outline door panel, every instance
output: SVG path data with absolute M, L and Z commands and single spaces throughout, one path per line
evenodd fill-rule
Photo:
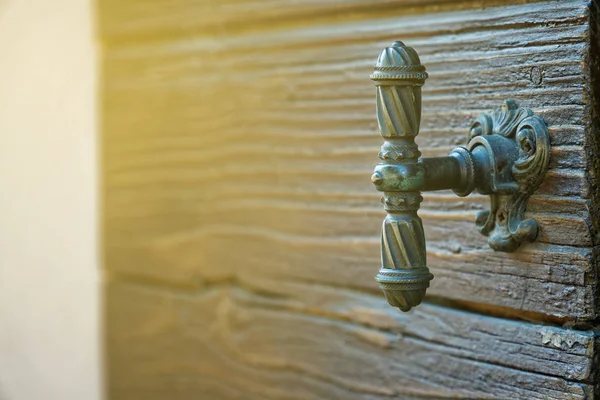
M 589 331 L 596 316 L 595 202 L 589 176 L 592 116 L 590 65 L 591 19 L 587 1 L 550 1 L 482 9 L 479 2 L 424 1 L 328 2 L 225 3 L 100 1 L 104 47 L 103 113 L 105 250 L 107 285 L 110 388 L 115 398 L 162 398 L 160 393 L 176 393 L 182 399 L 199 393 L 211 398 L 238 398 L 241 391 L 257 398 L 426 398 L 590 398 L 595 380 L 591 372 L 595 338 Z M 369 179 L 381 143 L 374 112 L 374 89 L 368 77 L 379 50 L 399 38 L 417 50 L 431 75 L 423 89 L 423 116 L 419 145 L 424 157 L 443 155 L 465 140 L 469 124 L 478 114 L 499 107 L 504 99 L 514 99 L 543 117 L 549 126 L 553 148 L 549 176 L 529 203 L 528 214 L 540 222 L 540 239 L 512 254 L 492 252 L 473 224 L 475 213 L 489 204 L 485 196 L 456 197 L 449 192 L 428 193 L 419 213 L 424 221 L 429 266 L 435 276 L 426 304 L 407 315 L 389 309 L 373 278 L 379 266 L 379 234 L 384 213 Z
M 351 399 L 471 398 L 482 399 L 587 399 L 593 388 L 589 383 L 594 342 L 593 334 L 498 319 L 432 305 L 421 305 L 411 314 L 401 314 L 382 302 L 380 296 L 322 285 L 261 280 L 263 293 L 233 285 L 214 285 L 202 291 L 169 290 L 135 282 L 115 281 L 108 289 L 108 311 L 111 322 L 109 333 L 111 394 L 117 399 Z

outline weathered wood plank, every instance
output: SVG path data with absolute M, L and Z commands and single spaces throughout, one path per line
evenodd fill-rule
M 411 14 L 465 9 L 506 4 L 524 4 L 539 0 L 376 0 L 366 2 L 359 0 L 312 0 L 298 1 L 288 0 L 266 1 L 222 0 L 218 1 L 194 0 L 103 0 L 99 5 L 102 33 L 105 38 L 116 39 L 147 37 L 182 35 L 248 29 L 275 29 L 282 26 L 288 28 L 293 25 L 316 21 L 333 23 L 339 20 L 339 15 L 343 14 L 345 20 L 358 20 L 377 15 L 387 15 L 400 12 L 404 15 Z
M 204 222 L 229 220 L 241 227 L 254 227 L 277 230 L 285 234 L 320 237 L 343 236 L 378 236 L 381 228 L 382 212 L 376 199 L 370 204 L 359 208 L 355 206 L 348 207 L 343 196 L 338 204 L 324 205 L 315 198 L 309 202 L 286 199 L 254 198 L 226 199 L 214 205 L 205 207 L 196 214 Z M 487 249 L 487 241 L 476 229 L 472 229 L 475 219 L 477 209 L 489 208 L 489 204 L 472 207 L 469 211 L 441 209 L 434 204 L 425 203 L 419 213 L 425 224 L 428 241 L 443 243 L 452 235 L 453 241 L 462 244 L 463 248 Z M 539 212 L 528 212 L 527 217 L 535 218 L 538 222 L 540 231 L 538 241 L 542 243 L 588 247 L 593 243 L 591 229 L 584 217 L 548 213 L 548 209 Z M 148 200 L 145 204 L 138 205 L 135 211 L 114 219 L 111 224 L 127 225 L 134 229 L 139 229 L 148 223 L 155 225 L 165 219 L 173 217 L 176 212 L 172 210 L 166 213 L 160 211 L 158 202 Z M 190 193 L 190 197 L 202 199 L 201 195 Z M 127 202 L 128 196 L 123 196 Z
M 238 279 L 242 281 L 248 272 L 281 279 L 313 281 L 343 287 L 353 287 L 380 293 L 373 278 L 380 262 L 378 236 L 332 236 L 328 237 L 295 236 L 263 228 L 221 224 L 130 244 L 123 246 L 120 236 L 108 243 L 108 266 L 115 272 L 183 285 L 194 285 L 227 279 Z M 595 318 L 595 271 L 591 266 L 592 250 L 562 246 L 532 245 L 520 252 L 508 255 L 487 250 L 462 248 L 458 242 L 445 240 L 436 242 L 429 240 L 427 254 L 429 266 L 436 277 L 428 293 L 449 299 L 493 305 L 569 319 L 583 320 Z
M 377 297 L 344 289 L 324 287 L 316 284 L 284 283 L 256 278 L 254 291 L 277 291 L 280 297 L 264 296 L 226 285 L 207 289 L 200 293 L 173 291 L 114 281 L 108 285 L 109 396 L 115 399 L 158 399 L 166 393 L 175 400 L 202 395 L 212 398 L 326 399 L 451 398 L 505 399 L 589 399 L 592 391 L 590 380 L 595 336 L 591 333 L 502 320 L 424 304 L 409 314 L 401 314 L 382 304 Z M 229 377 L 226 386 L 218 381 L 225 376 Z
M 139 207 L 133 210 L 124 207 L 132 205 L 136 200 L 126 195 L 128 187 L 121 187 L 118 194 L 113 199 L 116 210 L 111 215 L 115 217 L 141 218 L 146 219 L 167 215 L 172 216 L 177 215 L 177 210 L 156 210 L 153 204 L 165 200 L 174 200 L 180 197 L 190 197 L 198 202 L 203 200 L 213 202 L 219 199 L 227 199 L 227 201 L 246 200 L 250 199 L 256 201 L 287 201 L 293 199 L 301 204 L 313 204 L 317 207 L 337 207 L 341 204 L 350 208 L 362 208 L 370 211 L 380 199 L 381 195 L 371 190 L 367 192 L 341 192 L 316 190 L 312 191 L 297 187 L 290 189 L 280 186 L 263 186 L 243 184 L 217 183 L 214 192 L 204 192 L 199 194 L 197 188 L 190 186 L 180 186 L 168 191 L 160 190 L 160 187 L 146 190 L 145 197 L 147 201 L 142 204 L 138 203 Z M 543 213 L 555 215 L 562 213 L 572 217 L 585 217 L 589 215 L 589 201 L 585 199 L 543 195 L 533 195 L 528 204 L 528 213 Z M 476 194 L 471 194 L 466 201 L 457 201 L 455 194 L 450 191 L 424 192 L 423 210 L 449 211 L 464 210 L 464 211 L 481 210 L 489 207 L 490 197 Z
M 223 163 L 218 160 L 210 162 L 191 162 L 186 164 L 184 160 L 179 163 L 164 166 L 158 165 L 131 171 L 112 170 L 111 180 L 107 184 L 112 189 L 120 190 L 130 188 L 140 189 L 162 187 L 173 189 L 183 186 L 200 186 L 211 188 L 224 181 L 232 182 L 237 181 L 265 186 L 274 186 L 274 181 L 279 186 L 289 189 L 301 187 L 308 191 L 324 190 L 326 188 L 339 192 L 343 191 L 354 192 L 358 191 L 367 192 L 373 190 L 368 179 L 371 168 L 364 167 L 357 171 L 357 165 L 334 164 L 333 162 L 321 161 L 293 164 L 294 159 L 278 164 L 265 164 L 265 157 L 257 154 L 258 160 L 249 160 L 245 164 Z M 585 172 L 581 170 L 563 169 L 550 170 L 537 193 L 547 195 L 587 198 L 590 192 Z M 274 154 L 269 158 L 274 160 L 278 157 Z M 456 202 L 469 201 L 457 198 Z M 176 158 L 177 154 L 171 156 Z

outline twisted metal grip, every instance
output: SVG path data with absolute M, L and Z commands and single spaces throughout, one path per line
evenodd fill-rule
M 420 204 L 423 199 L 418 188 L 424 172 L 417 163 L 421 154 L 414 140 L 419 132 L 421 113 L 421 88 L 428 76 L 415 50 L 398 41 L 381 52 L 371 77 L 377 88 L 376 100 L 377 116 L 380 134 L 385 140 L 378 155 L 384 165 L 392 168 L 379 168 L 372 176 L 373 184 L 382 186 L 385 180 L 395 180 L 397 185 L 383 185 L 384 195 L 382 199 L 387 215 L 383 222 L 381 242 L 381 254 L 382 266 L 376 278 L 390 305 L 397 307 L 406 312 L 421 302 L 433 276 L 426 267 L 426 248 L 422 222 L 417 214 Z
M 475 223 L 478 230 L 487 237 L 489 246 L 496 251 L 513 252 L 523 243 L 535 241 L 538 233 L 538 225 L 534 219 L 524 217 L 529 196 L 538 189 L 547 171 L 550 155 L 550 143 L 547 128 L 543 120 L 527 108 L 519 108 L 515 101 L 506 100 L 501 108 L 479 116 L 473 123 L 467 136 L 468 146 L 454 148 L 447 157 L 422 158 L 414 139 L 418 135 L 421 115 L 421 87 L 428 76 L 415 51 L 401 42 L 394 42 L 392 46 L 383 50 L 378 59 L 371 77 L 377 89 L 376 106 L 380 134 L 385 140 L 379 153 L 380 162 L 375 168 L 372 180 L 376 188 L 385 194 L 382 199 L 387 215 L 383 223 L 381 245 L 382 265 L 376 279 L 390 304 L 406 312 L 421 302 L 433 276 L 428 270 L 426 260 L 426 247 L 422 222 L 417 213 L 422 200 L 421 191 L 451 189 L 459 196 L 466 196 L 475 190 L 482 194 L 490 194 L 490 209 L 478 213 Z

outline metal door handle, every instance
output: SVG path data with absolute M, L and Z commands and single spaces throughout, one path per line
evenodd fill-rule
M 451 189 L 459 196 L 466 196 L 475 190 L 482 194 L 489 194 L 491 201 L 490 209 L 478 213 L 475 221 L 477 229 L 488 238 L 489 247 L 497 251 L 513 252 L 523 243 L 535 241 L 538 231 L 536 220 L 523 217 L 528 199 L 538 188 L 547 172 L 550 154 L 550 142 L 545 122 L 528 108 L 519 108 L 514 101 L 506 100 L 500 109 L 478 116 L 471 126 L 466 147 L 457 147 L 446 157 L 422 158 L 415 140 L 419 131 L 421 115 L 421 88 L 428 76 L 415 50 L 398 41 L 383 50 L 376 63 L 371 77 L 377 89 L 376 105 L 379 130 L 385 141 L 379 153 L 380 162 L 376 167 L 371 179 L 377 190 L 384 192 L 382 199 L 388 217 L 384 218 L 381 242 L 382 266 L 376 278 L 390 305 L 406 311 L 421 303 L 433 277 L 426 265 L 426 246 L 422 222 L 417 213 L 422 201 L 421 191 Z

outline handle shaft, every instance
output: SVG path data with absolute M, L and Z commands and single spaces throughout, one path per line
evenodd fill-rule
M 391 305 L 407 311 L 421 302 L 432 278 L 426 265 L 425 241 L 422 222 L 417 214 L 422 198 L 419 190 L 420 178 L 418 161 L 420 153 L 414 139 L 418 135 L 421 115 L 421 86 L 428 76 L 416 52 L 399 41 L 383 50 L 378 59 L 371 77 L 377 87 L 377 116 L 380 133 L 385 140 L 379 155 L 382 162 L 373 175 L 373 183 L 384 191 L 383 203 L 388 214 L 383 223 L 381 243 L 382 265 L 376 279 Z M 384 174 L 386 165 L 397 167 L 406 172 L 406 176 L 399 175 L 395 185 L 388 185 L 389 179 Z

